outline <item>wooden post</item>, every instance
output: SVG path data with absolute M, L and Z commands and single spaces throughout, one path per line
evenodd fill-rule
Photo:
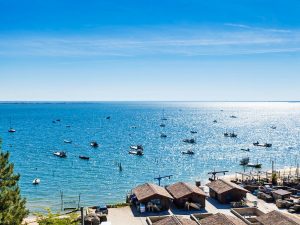
M 81 225 L 84 225 L 84 216 L 83 209 L 85 208 L 81 207 L 80 209 L 81 213 Z

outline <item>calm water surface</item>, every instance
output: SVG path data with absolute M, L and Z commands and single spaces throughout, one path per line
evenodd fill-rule
M 153 103 L 96 103 L 44 104 L 0 104 L 0 135 L 3 140 L 3 149 L 11 151 L 11 159 L 15 165 L 15 170 L 21 174 L 20 184 L 23 196 L 27 198 L 28 208 L 34 211 L 46 206 L 56 210 L 60 208 L 60 194 L 62 190 L 66 199 L 73 200 L 81 194 L 81 205 L 94 205 L 100 202 L 113 203 L 124 201 L 126 193 L 133 187 L 144 182 L 155 182 L 153 178 L 162 175 L 174 175 L 170 180 L 162 180 L 163 185 L 178 181 L 184 181 L 193 182 L 197 180 L 205 181 L 208 177 L 207 172 L 213 170 L 228 170 L 233 173 L 242 170 L 238 163 L 241 158 L 249 156 L 252 162 L 258 162 L 263 164 L 263 170 L 271 168 L 271 160 L 275 160 L 276 168 L 296 166 L 300 153 L 300 103 L 214 103 L 192 102 L 155 102 Z M 140 157 L 128 154 L 129 146 L 135 144 L 143 144 L 145 151 L 144 156 Z M 273 143 L 273 147 L 268 149 L 255 147 L 251 144 L 256 141 Z M 239 135 L 236 139 L 226 138 L 222 135 L 226 130 L 235 132 Z M 63 159 L 53 156 L 53 152 L 63 150 L 67 152 L 68 157 Z M 197 143 L 193 145 L 182 143 L 182 139 L 196 137 Z M 96 139 L 101 145 L 98 149 L 91 148 L 89 142 Z M 181 152 L 190 149 L 196 152 L 194 156 L 182 155 Z M 41 179 L 41 184 L 37 186 L 32 186 L 32 180 L 37 177 Z M 78 155 L 86 155 L 91 157 L 90 161 L 79 160 Z M 11 121 L 12 127 L 18 131 L 12 134 L 7 132 Z M 71 139 L 73 144 L 64 144 L 63 139 Z M 164 139 L 159 136 L 161 132 L 166 133 L 168 137 Z M 251 152 L 242 152 L 240 148 L 250 148 Z M 119 172 L 118 163 L 122 163 L 123 171 Z M 167 121 L 161 121 L 163 110 Z M 165 128 L 160 127 L 161 122 L 166 124 Z M 191 135 L 191 129 L 199 132 Z M 61 122 L 52 123 L 57 119 L 61 119 Z M 235 114 L 236 120 L 229 117 Z M 275 130 L 271 129 L 272 124 L 276 126 Z M 110 121 L 105 118 L 111 116 Z M 212 123 L 215 119 L 219 123 Z

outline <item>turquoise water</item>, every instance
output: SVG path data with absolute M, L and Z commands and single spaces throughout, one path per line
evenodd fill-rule
M 34 211 L 46 206 L 50 207 L 56 210 L 60 208 L 60 190 L 67 197 L 74 198 L 81 194 L 81 205 L 94 205 L 100 202 L 113 203 L 124 201 L 126 193 L 133 187 L 144 182 L 155 182 L 153 178 L 162 175 L 174 175 L 171 179 L 162 180 L 163 185 L 178 181 L 188 181 L 193 182 L 200 179 L 203 183 L 208 177 L 207 172 L 213 170 L 228 170 L 233 173 L 242 169 L 239 165 L 239 160 L 244 157 L 249 156 L 251 162 L 259 162 L 263 164 L 263 170 L 271 168 L 271 160 L 275 160 L 276 168 L 295 166 L 300 155 L 300 103 L 215 103 L 193 102 L 162 102 L 136 103 L 91 103 L 49 104 L 0 104 L 0 135 L 3 140 L 3 149 L 11 151 L 11 159 L 15 164 L 15 170 L 21 174 L 20 184 L 23 196 L 27 198 L 28 208 Z M 135 144 L 144 144 L 145 154 L 141 157 L 128 154 L 129 146 Z M 268 149 L 255 147 L 251 144 L 256 141 L 273 143 L 273 147 Z M 67 159 L 56 158 L 52 153 L 59 150 L 66 150 L 68 155 Z M 226 129 L 230 132 L 234 130 L 238 135 L 237 139 L 226 138 L 222 135 Z M 182 139 L 195 137 L 198 142 L 194 145 L 183 143 Z M 100 144 L 99 149 L 92 149 L 88 143 L 92 140 L 97 140 Z M 195 156 L 182 155 L 181 152 L 190 149 L 195 150 Z M 165 128 L 160 127 L 163 110 L 167 119 Z M 37 177 L 41 179 L 41 184 L 37 186 L 32 186 L 32 180 Z M 78 155 L 87 155 L 91 157 L 90 161 L 79 160 Z M 11 121 L 12 126 L 18 131 L 15 133 L 7 133 Z M 160 136 L 160 131 L 165 133 L 169 136 L 163 140 Z M 64 144 L 63 139 L 71 139 L 73 144 Z M 240 148 L 250 148 L 251 152 L 242 152 Z M 123 171 L 119 172 L 118 163 L 122 163 Z M 197 130 L 198 134 L 191 134 L 190 130 Z M 270 129 L 272 125 L 278 126 L 276 130 Z M 56 119 L 61 119 L 61 122 L 51 123 Z M 229 117 L 235 114 L 236 120 Z M 110 121 L 105 118 L 111 116 Z M 219 123 L 212 123 L 216 119 Z

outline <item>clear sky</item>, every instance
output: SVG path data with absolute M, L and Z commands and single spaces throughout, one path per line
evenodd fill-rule
M 31 100 L 81 100 L 85 101 L 120 100 L 259 100 L 300 100 L 300 0 L 138 0 L 134 1 L 94 0 L 0 0 L 0 101 Z

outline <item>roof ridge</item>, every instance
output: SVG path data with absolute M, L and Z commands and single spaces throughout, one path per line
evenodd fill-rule
M 182 182 L 180 182 L 184 184 L 187 189 L 191 192 L 193 192 L 194 191 L 188 183 Z

